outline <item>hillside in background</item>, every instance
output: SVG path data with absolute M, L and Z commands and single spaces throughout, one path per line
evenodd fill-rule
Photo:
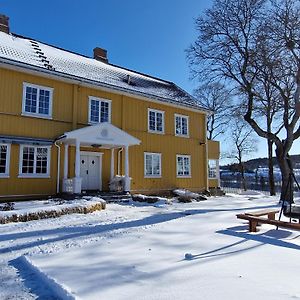
M 254 158 L 256 159 L 252 159 L 245 162 L 244 162 L 246 170 L 255 170 L 260 167 L 263 168 L 268 168 L 268 159 L 266 158 Z M 292 155 L 290 156 L 293 163 L 294 168 L 300 168 L 300 155 Z M 237 169 L 237 164 L 235 163 L 231 164 L 230 164 L 223 166 L 221 166 L 221 169 L 228 169 L 233 170 Z M 273 159 L 274 167 L 278 167 L 277 161 L 276 157 L 273 157 Z

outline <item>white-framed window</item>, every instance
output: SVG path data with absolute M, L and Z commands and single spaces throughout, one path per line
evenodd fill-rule
M 50 154 L 51 146 L 42 146 L 24 145 L 20 145 L 20 154 L 19 173 L 19 177 L 50 177 Z
M 176 155 L 176 163 L 177 177 L 191 177 L 191 156 L 189 155 Z
M 90 96 L 89 99 L 89 123 L 94 123 L 111 122 L 111 100 L 94 97 Z
M 151 153 L 145 152 L 144 155 L 144 175 L 146 178 L 149 177 L 154 177 L 158 178 L 161 177 L 161 153 Z
M 10 153 L 10 144 L 0 144 L 0 178 L 2 178 L 9 177 L 9 171 Z
M 188 137 L 189 135 L 189 117 L 187 116 L 176 114 L 175 115 L 175 135 L 178 136 Z
M 163 134 L 164 132 L 164 111 L 157 110 L 153 109 L 148 109 L 148 131 L 154 133 L 158 133 Z
M 22 110 L 22 114 L 25 115 L 36 116 L 34 117 L 51 118 L 52 116 L 52 104 L 53 92 L 53 88 L 36 85 L 28 83 L 23 83 L 23 93 Z
M 218 160 L 213 159 L 209 159 L 208 162 L 208 177 L 211 179 L 217 179 L 218 177 Z

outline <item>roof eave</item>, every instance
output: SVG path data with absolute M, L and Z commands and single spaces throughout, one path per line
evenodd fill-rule
M 167 102 L 179 107 L 189 108 L 195 110 L 196 110 L 209 115 L 213 113 L 212 111 L 205 108 L 196 106 L 197 105 L 192 105 L 184 103 L 179 103 L 171 98 L 160 97 L 150 94 L 140 92 L 105 83 L 80 77 L 73 75 L 65 73 L 60 72 L 55 70 L 51 70 L 29 64 L 1 57 L 0 58 L 0 65 L 2 64 L 17 68 L 24 69 L 35 72 L 42 73 L 65 79 L 70 81 L 74 83 L 81 84 L 85 83 L 94 86 L 105 88 L 111 90 L 122 92 L 132 95 L 136 95 L 152 99 L 157 100 L 164 103 Z M 182 90 L 179 86 L 178 88 Z

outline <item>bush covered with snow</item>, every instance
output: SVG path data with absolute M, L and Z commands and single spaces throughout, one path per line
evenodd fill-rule
M 190 190 L 182 189 L 175 189 L 174 191 L 173 189 L 173 194 L 176 195 L 179 202 L 192 202 L 192 200 L 200 201 L 202 200 L 206 200 L 208 199 L 204 196 L 194 192 L 188 191 Z
M 14 204 L 15 206 L 14 202 L 8 202 L 0 206 L 0 210 L 3 211 L 9 211 L 14 210 Z
M 112 192 L 122 192 L 124 190 L 125 180 L 125 176 L 116 175 L 109 183 L 109 190 Z

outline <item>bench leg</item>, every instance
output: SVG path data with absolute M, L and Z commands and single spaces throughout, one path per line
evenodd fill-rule
M 258 223 L 257 221 L 249 220 L 249 232 L 257 232 L 257 227 Z
M 275 214 L 277 213 L 273 212 L 272 213 L 268 213 L 268 219 L 271 220 L 275 220 Z

